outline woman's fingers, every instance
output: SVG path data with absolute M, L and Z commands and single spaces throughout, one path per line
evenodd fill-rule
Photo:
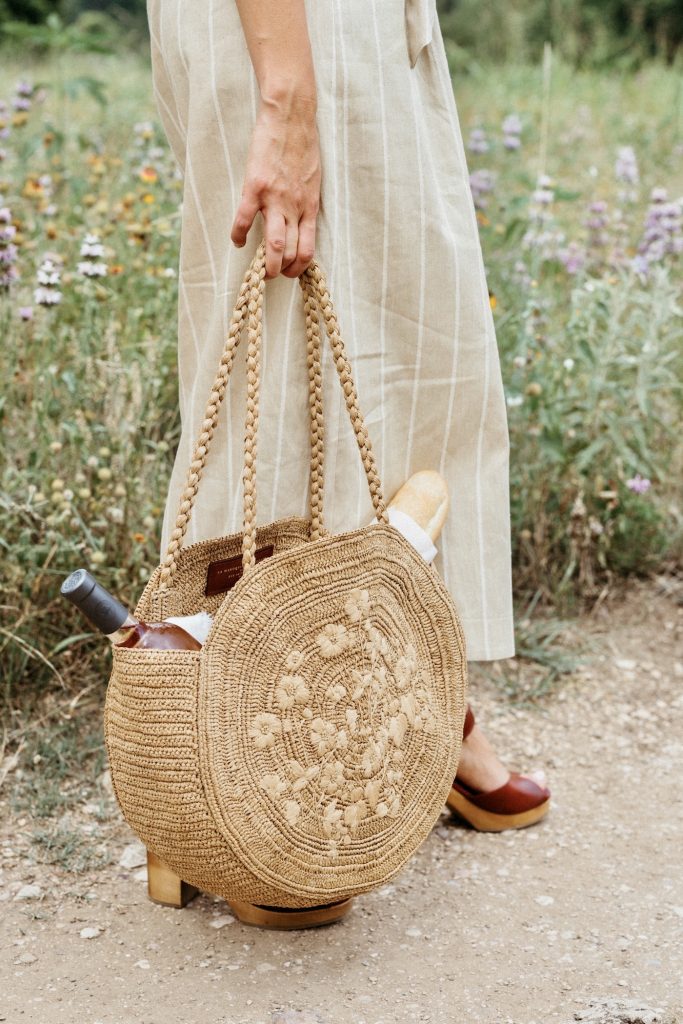
M 254 192 L 246 191 L 242 195 L 239 205 L 234 218 L 231 230 L 231 240 L 236 246 L 241 247 L 245 245 L 247 237 L 255 216 L 259 209 L 259 203 Z
M 279 275 L 281 271 L 286 244 L 286 220 L 282 212 L 269 207 L 264 210 L 265 228 L 266 256 L 265 267 L 267 279 Z
M 297 254 L 299 229 L 298 222 L 298 215 L 289 216 L 285 215 L 286 227 L 286 243 L 282 261 L 281 270 L 283 274 L 296 258 Z
M 307 268 L 314 256 L 315 250 L 316 213 L 312 211 L 303 215 L 298 225 L 298 241 L 296 257 L 287 268 L 282 270 L 283 275 L 289 277 L 297 277 Z

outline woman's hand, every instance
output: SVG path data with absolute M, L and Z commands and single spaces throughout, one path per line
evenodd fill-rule
M 262 97 L 250 144 L 241 199 L 231 228 L 231 239 L 238 248 L 244 245 L 257 211 L 261 211 L 265 225 L 266 257 L 266 279 L 280 274 L 292 278 L 298 277 L 309 264 L 315 253 L 316 218 L 319 208 L 321 176 L 320 150 L 316 119 L 316 96 L 302 95 L 292 80 L 287 84 Z

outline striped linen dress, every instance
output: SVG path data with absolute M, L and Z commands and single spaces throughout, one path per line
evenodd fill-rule
M 514 656 L 508 477 L 509 437 L 497 345 L 459 121 L 434 0 L 307 0 L 306 7 L 316 77 L 322 174 L 316 250 L 336 311 L 387 501 L 413 471 L 438 469 L 449 486 L 450 508 L 434 564 L 454 598 L 465 633 L 468 661 Z M 258 103 L 258 90 L 235 0 L 148 0 L 153 86 L 159 117 L 183 177 L 179 278 L 178 339 L 179 395 L 182 432 L 171 478 L 162 529 L 161 554 L 165 552 L 239 287 L 264 230 L 259 212 L 242 249 L 229 240 Z M 266 281 L 257 468 L 257 524 L 308 512 L 309 421 L 305 323 L 299 282 L 280 275 Z M 245 349 L 240 345 L 185 542 L 189 543 L 242 530 L 242 473 L 246 393 Z M 371 522 L 374 514 L 358 450 L 328 346 L 322 351 L 325 419 L 325 526 L 336 534 Z

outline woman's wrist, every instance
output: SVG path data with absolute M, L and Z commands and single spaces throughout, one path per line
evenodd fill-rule
M 286 78 L 279 76 L 268 76 L 259 84 L 261 105 L 270 112 L 284 120 L 291 121 L 310 121 L 315 120 L 317 109 L 317 99 L 315 81 L 310 75 L 304 78 L 291 76 Z

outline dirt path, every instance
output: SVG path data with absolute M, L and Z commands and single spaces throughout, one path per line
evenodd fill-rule
M 405 1024 L 409 1022 L 513 1024 L 583 1021 L 604 1024 L 683 1021 L 683 843 L 683 604 L 651 584 L 635 586 L 619 606 L 581 623 L 582 631 L 600 638 L 602 652 L 551 696 L 530 709 L 513 708 L 488 681 L 474 679 L 470 696 L 480 719 L 512 767 L 546 766 L 555 802 L 546 820 L 524 831 L 500 834 L 475 833 L 444 815 L 413 861 L 392 884 L 356 900 L 347 919 L 326 929 L 286 933 L 251 928 L 234 921 L 223 901 L 203 895 L 178 912 L 147 901 L 143 869 L 118 865 L 125 847 L 134 840 L 110 801 L 81 815 L 82 827 L 114 856 L 110 865 L 78 874 L 33 862 L 16 815 L 3 825 L 4 870 L 0 877 L 1 914 L 0 1021 L 63 1024 Z

